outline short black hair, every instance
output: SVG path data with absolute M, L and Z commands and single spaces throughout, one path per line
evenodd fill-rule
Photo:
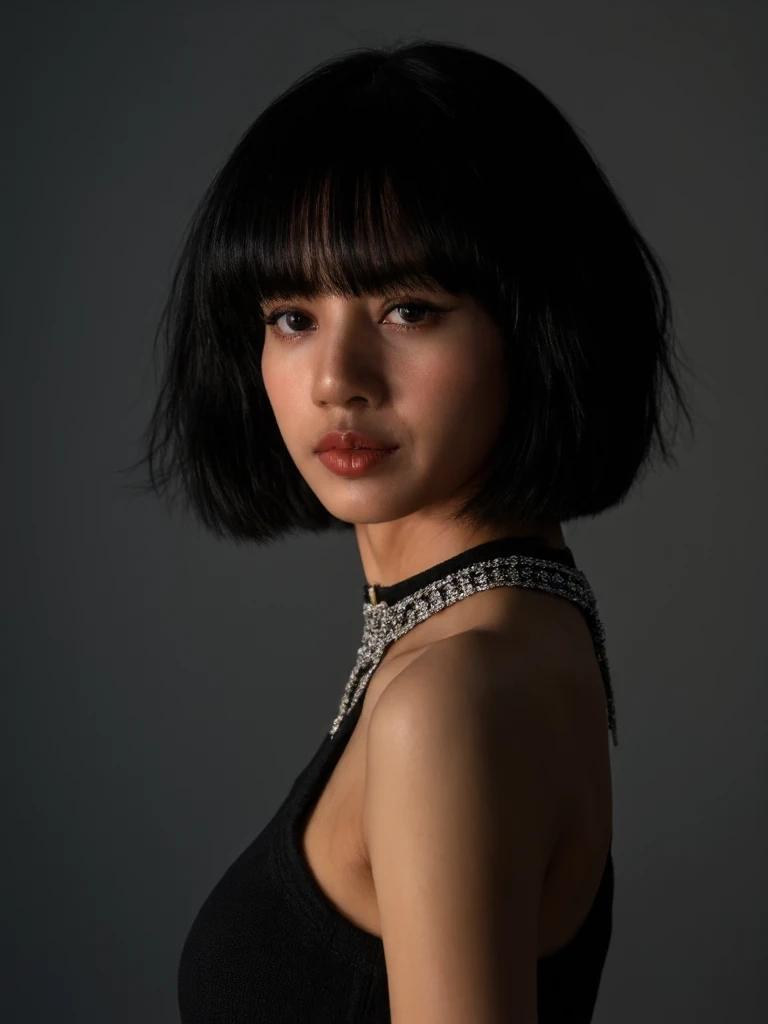
M 157 332 L 165 341 L 162 385 L 142 445 L 150 479 L 140 487 L 162 494 L 173 482 L 201 522 L 216 535 L 263 544 L 293 532 L 352 528 L 326 510 L 300 474 L 282 439 L 261 377 L 264 303 L 282 297 L 382 295 L 393 287 L 438 286 L 451 293 L 471 295 L 496 321 L 504 338 L 510 397 L 508 415 L 477 488 L 452 517 L 473 525 L 567 521 L 597 514 L 623 501 L 657 452 L 672 462 L 671 441 L 681 413 L 693 424 L 679 376 L 666 272 L 632 220 L 585 141 L 558 106 L 510 65 L 458 44 L 418 39 L 386 46 L 349 49 L 314 67 L 274 100 L 245 132 L 210 184 L 192 217 Z

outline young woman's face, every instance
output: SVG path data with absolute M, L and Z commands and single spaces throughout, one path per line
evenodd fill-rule
M 281 434 L 294 463 L 318 499 L 336 518 L 353 523 L 390 522 L 423 510 L 438 515 L 468 497 L 474 476 L 482 469 L 505 416 L 508 401 L 501 334 L 486 312 L 469 297 L 421 289 L 383 298 L 346 299 L 332 295 L 312 300 L 290 299 L 273 303 L 262 309 L 267 318 L 278 312 L 277 322 L 266 325 L 262 364 L 263 381 Z M 336 429 L 360 431 L 398 448 L 360 475 L 351 477 L 333 473 L 314 450 L 323 435 Z

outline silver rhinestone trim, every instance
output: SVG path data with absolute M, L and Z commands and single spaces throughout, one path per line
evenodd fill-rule
M 584 574 L 581 570 L 547 559 L 523 555 L 507 555 L 476 563 L 449 574 L 390 605 L 385 600 L 375 604 L 363 603 L 364 626 L 361 645 L 329 734 L 334 736 L 345 717 L 357 703 L 388 647 L 415 626 L 437 612 L 474 593 L 500 586 L 518 586 L 547 591 L 572 601 L 582 608 L 586 615 L 605 688 L 608 723 L 614 746 L 618 746 L 616 725 L 615 706 L 606 651 L 604 629 L 598 613 L 598 602 Z

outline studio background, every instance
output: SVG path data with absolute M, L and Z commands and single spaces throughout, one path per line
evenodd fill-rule
M 2 327 L 2 736 L 5 790 L 2 854 L 3 957 L 0 1016 L 7 1024 L 165 1024 L 176 1021 L 176 968 L 184 937 L 202 901 L 227 867 L 269 820 L 333 719 L 362 634 L 362 574 L 354 537 L 296 537 L 261 551 L 215 540 L 156 500 L 132 496 L 118 470 L 133 460 L 155 396 L 152 339 L 184 229 L 200 195 L 241 134 L 267 103 L 310 67 L 345 49 L 417 36 L 462 43 L 512 64 L 561 105 L 583 134 L 640 228 L 668 269 L 681 344 L 693 366 L 694 442 L 681 433 L 677 469 L 659 466 L 624 506 L 587 523 L 565 524 L 565 537 L 598 597 L 616 694 L 619 746 L 611 749 L 614 775 L 616 892 L 613 935 L 594 1024 L 707 1024 L 754 1019 L 764 992 L 766 935 L 766 476 L 765 189 L 765 48 L 768 8 L 759 2 L 527 2 L 238 3 L 230 2 L 14 3 L 5 6 Z M 381 125 L 382 145 L 419 145 L 403 125 Z M 465 139 L 489 160 L 504 159 L 498 139 Z M 354 134 L 339 130 L 339 146 L 354 146 Z

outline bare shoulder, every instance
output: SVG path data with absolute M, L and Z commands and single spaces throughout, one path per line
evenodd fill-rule
M 374 706 L 379 718 L 393 718 L 413 714 L 469 715 L 476 724 L 498 725 L 505 729 L 513 724 L 510 718 L 541 726 L 540 740 L 554 738 L 553 733 L 573 727 L 572 714 L 580 706 L 586 714 L 589 705 L 601 707 L 603 690 L 598 667 L 594 659 L 578 664 L 555 642 L 549 646 L 538 641 L 533 642 L 517 634 L 488 629 L 471 629 L 445 638 L 433 644 L 414 659 L 387 685 Z
M 557 734 L 562 728 L 562 714 L 552 714 L 557 691 L 543 666 L 534 667 L 529 656 L 490 631 L 470 630 L 443 639 L 428 648 L 389 683 L 373 708 L 368 727 L 368 770 L 374 761 L 376 773 L 393 772 L 397 761 L 431 767 L 437 772 L 444 772 L 446 763 L 464 763 L 465 776 L 497 781 L 503 794 L 515 780 L 523 780 L 541 820 L 544 807 L 549 809 L 548 821 L 540 821 L 542 841 L 550 848 L 561 819 L 558 760 L 553 754 Z
M 591 651 L 571 648 L 567 641 L 550 640 L 480 629 L 464 631 L 433 644 L 389 682 L 374 706 L 368 726 L 368 758 L 383 761 L 411 755 L 416 747 L 436 765 L 457 754 L 457 743 L 478 772 L 510 785 L 512 779 L 523 779 L 532 797 L 551 810 L 552 819 L 542 824 L 547 842 L 595 802 L 605 805 L 610 783 L 610 758 L 604 686 L 597 661 Z

